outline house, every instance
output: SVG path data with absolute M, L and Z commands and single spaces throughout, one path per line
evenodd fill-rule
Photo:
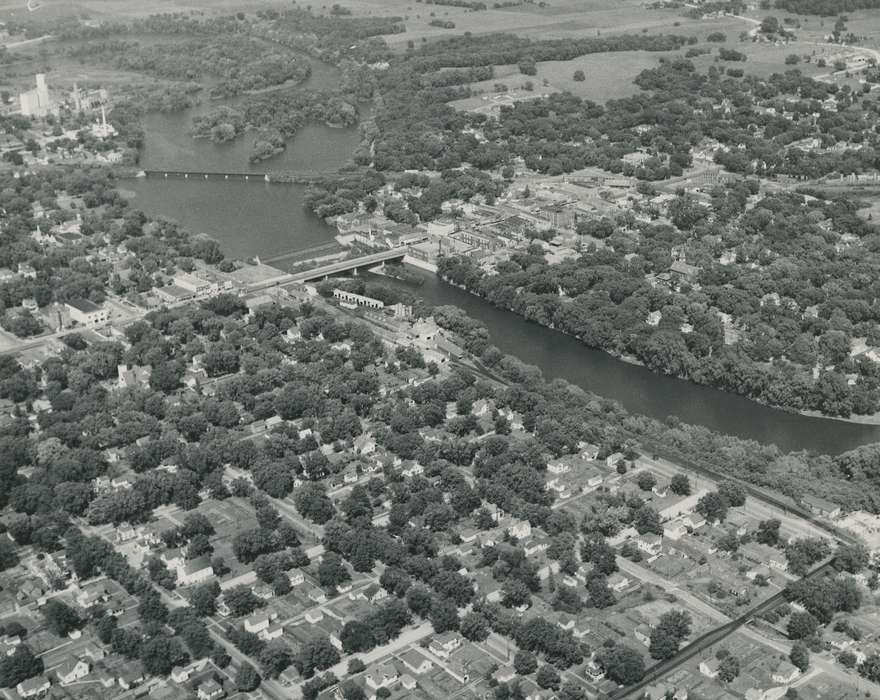
M 147 385 L 151 375 L 151 368 L 148 366 L 118 364 L 117 369 L 117 386 L 121 389 Z
M 774 682 L 783 685 L 787 685 L 793 682 L 801 674 L 800 670 L 787 660 L 782 660 L 772 673 L 771 677 Z
M 699 666 L 700 673 L 701 673 L 711 679 L 716 679 L 719 673 L 720 660 L 714 657 L 708 659 L 701 662 Z
M 293 569 L 288 572 L 288 578 L 291 586 L 296 586 L 300 585 L 304 583 L 305 579 L 304 573 L 299 569 Z
M 376 443 L 371 433 L 367 432 L 355 438 L 353 445 L 355 453 L 359 455 L 368 455 L 374 453 L 376 449 Z
M 624 453 L 616 452 L 606 457 L 606 466 L 613 469 L 616 468 L 617 464 L 622 461 L 626 462 Z
M 518 521 L 508 528 L 508 532 L 513 536 L 521 540 L 530 537 L 532 532 L 531 526 L 528 521 Z
M 499 683 L 507 683 L 515 678 L 517 674 L 513 668 L 509 666 L 502 666 L 493 674 L 493 678 Z
M 547 465 L 547 471 L 557 475 L 569 472 L 571 471 L 571 467 L 570 462 L 560 459 L 558 460 L 550 461 Z
M 400 682 L 402 687 L 406 690 L 410 691 L 415 689 L 417 685 L 416 681 L 413 677 L 405 673 L 400 676 Z
M 256 612 L 244 620 L 244 630 L 253 634 L 258 634 L 268 628 L 270 624 L 277 616 L 277 614 L 268 612 Z
M 695 281 L 699 275 L 701 268 L 687 263 L 680 260 L 676 260 L 671 265 L 669 269 L 670 274 L 675 278 L 682 281 L 691 282 Z
M 388 592 L 378 584 L 374 583 L 364 589 L 363 592 L 364 599 L 372 603 L 375 603 L 388 597 Z
M 271 625 L 266 629 L 260 632 L 257 636 L 262 640 L 269 641 L 280 638 L 284 633 L 284 629 L 283 625 L 277 623 Z
M 457 633 L 452 631 L 448 631 L 434 637 L 428 647 L 431 652 L 440 657 L 445 659 L 449 657 L 451 653 L 460 647 L 462 643 L 462 637 Z
M 809 508 L 812 513 L 816 514 L 829 519 L 834 519 L 840 516 L 841 512 L 840 506 L 820 497 L 812 496 L 805 496 L 802 500 L 805 506 Z
M 652 557 L 659 555 L 662 550 L 662 536 L 652 533 L 645 533 L 647 534 L 640 535 L 637 542 L 638 549 L 645 552 Z
M 685 536 L 688 532 L 687 527 L 682 520 L 677 519 L 664 524 L 664 531 L 663 536 L 671 540 L 678 540 Z
M 619 571 L 613 573 L 607 580 L 608 586 L 614 591 L 619 593 L 626 589 L 630 584 L 630 579 Z
M 550 544 L 549 538 L 543 537 L 535 538 L 530 539 L 524 543 L 523 548 L 526 556 L 531 556 L 545 551 L 549 548 Z
M 390 687 L 397 682 L 399 675 L 395 666 L 389 662 L 385 662 L 374 668 L 366 674 L 366 684 L 374 690 Z
M 304 615 L 304 619 L 310 624 L 315 624 L 319 622 L 324 619 L 324 614 L 322 608 L 314 608 L 306 611 Z
M 310 600 L 317 604 L 321 604 L 326 603 L 327 599 L 326 595 L 322 589 L 313 587 L 308 591 L 307 595 Z
M 61 664 L 56 672 L 58 679 L 61 684 L 67 684 L 72 683 L 88 675 L 90 671 L 90 667 L 88 663 L 81 659 L 69 659 Z
M 405 466 L 401 470 L 401 475 L 408 477 L 413 477 L 424 473 L 424 467 L 417 462 L 413 461 L 408 461 Z
M 138 686 L 144 681 L 144 677 L 143 672 L 134 664 L 125 667 L 117 678 L 117 683 L 125 690 L 129 690 Z
M 213 577 L 214 573 L 210 560 L 206 555 L 187 562 L 177 568 L 177 583 L 181 586 L 186 586 L 201 583 Z
M 27 679 L 21 682 L 16 686 L 16 690 L 21 698 L 26 698 L 35 697 L 49 690 L 51 683 L 46 676 L 42 675 Z
M 421 653 L 415 649 L 410 649 L 399 657 L 404 665 L 414 673 L 418 675 L 429 672 L 433 667 L 433 662 Z
M 66 308 L 72 321 L 86 327 L 96 327 L 110 322 L 110 311 L 102 306 L 85 299 L 73 299 L 65 303 Z
M 201 700 L 214 700 L 223 697 L 224 693 L 223 689 L 217 682 L 212 679 L 209 679 L 198 686 L 197 697 Z
M 273 587 L 262 582 L 255 585 L 251 589 L 255 596 L 263 600 L 270 600 L 275 597 L 275 592 Z

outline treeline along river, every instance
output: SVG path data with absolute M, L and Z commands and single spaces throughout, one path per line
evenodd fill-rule
M 540 368 L 548 378 L 563 378 L 591 392 L 619 401 L 628 411 L 662 419 L 673 414 L 686 422 L 765 443 L 776 443 L 783 451 L 807 449 L 834 455 L 865 443 L 880 441 L 880 427 L 809 417 L 761 406 L 741 397 L 657 374 L 586 347 L 575 339 L 526 321 L 425 273 L 425 284 L 410 287 L 430 304 L 456 304 L 488 327 L 493 342 L 502 350 Z M 241 258 L 273 256 L 331 241 L 335 230 L 303 207 L 304 186 L 250 181 L 152 178 L 125 182 L 124 187 L 135 191 L 135 205 L 149 213 L 176 219 L 195 232 L 205 232 L 220 242 L 228 256 Z M 275 171 L 308 172 L 337 169 L 348 160 L 358 141 L 358 130 L 311 126 L 302 129 L 280 156 L 252 165 L 248 164 L 251 143 L 248 134 L 230 143 L 216 144 L 189 136 L 193 115 L 214 105 L 205 105 L 174 115 L 151 115 L 145 120 L 146 140 L 140 166 L 149 169 L 255 172 Z M 308 87 L 331 86 L 338 77 L 327 66 L 315 66 Z

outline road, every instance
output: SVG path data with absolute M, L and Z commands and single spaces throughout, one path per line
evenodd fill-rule
M 791 645 L 764 635 L 744 622 L 779 604 L 778 594 L 758 604 L 735 621 L 678 586 L 673 582 L 628 560 L 617 557 L 618 566 L 622 571 L 674 593 L 689 606 L 714 620 L 719 626 L 683 648 L 677 657 L 670 662 L 661 662 L 655 666 L 663 669 L 660 679 L 699 653 L 717 644 L 734 632 L 739 631 L 753 641 L 788 656 Z M 880 686 L 848 672 L 831 660 L 813 654 L 810 664 L 839 683 L 857 687 L 861 690 L 868 691 L 880 697 Z M 643 684 L 622 689 L 613 695 L 614 698 L 630 698 L 643 689 Z M 825 567 L 820 565 L 810 575 L 822 571 Z
M 688 591 L 677 586 L 675 582 L 669 580 L 650 570 L 620 556 L 616 556 L 617 563 L 620 570 L 643 581 L 646 581 L 667 591 L 673 593 L 690 607 L 716 622 L 723 623 L 729 623 L 731 618 Z
M 801 538 L 817 537 L 828 539 L 829 533 L 802 519 L 791 515 L 760 500 L 756 496 L 747 497 L 744 509 L 747 514 L 759 520 L 776 519 L 780 521 L 786 530 Z M 683 468 L 666 459 L 652 457 L 644 454 L 637 459 L 637 465 L 649 467 L 653 471 L 669 478 L 677 474 L 685 474 L 690 478 L 693 490 L 703 488 L 714 490 L 717 486 L 717 482 Z
M 418 643 L 422 639 L 433 633 L 433 626 L 428 622 L 424 622 L 417 626 L 404 630 L 398 637 L 384 645 L 365 653 L 355 655 L 345 658 L 329 670 L 340 678 L 346 676 L 349 660 L 357 657 L 367 666 L 383 658 L 394 654 L 412 644 Z M 431 658 L 434 663 L 439 663 L 432 656 Z

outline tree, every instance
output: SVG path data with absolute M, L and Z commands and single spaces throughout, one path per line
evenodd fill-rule
M 436 633 L 440 633 L 451 630 L 459 630 L 460 622 L 458 615 L 458 609 L 454 603 L 444 598 L 435 597 L 432 603 L 429 615 L 429 619 Z
M 757 542 L 771 546 L 776 546 L 779 541 L 779 531 L 781 523 L 776 519 L 770 519 L 759 522 L 755 535 L 755 538 Z
M 252 665 L 245 662 L 239 668 L 235 677 L 235 686 L 238 691 L 243 692 L 250 692 L 256 690 L 259 686 L 261 682 L 261 677 Z
M 650 533 L 659 535 L 663 535 L 663 527 L 660 521 L 660 517 L 656 510 L 647 505 L 641 507 L 636 511 L 634 519 L 634 525 L 639 534 L 645 534 Z
M 746 501 L 746 491 L 742 486 L 735 482 L 731 481 L 725 481 L 719 484 L 718 489 L 719 494 L 725 499 L 729 507 L 740 507 L 744 505 Z
M 603 575 L 599 574 L 591 576 L 587 583 L 587 588 L 589 596 L 589 602 L 592 606 L 600 609 L 610 607 L 616 603 L 616 598 L 607 583 L 607 578 Z
M 278 639 L 267 644 L 259 653 L 258 659 L 263 670 L 266 675 L 271 678 L 275 678 L 286 668 L 290 665 L 293 659 L 293 655 L 289 647 Z
M 215 580 L 202 584 L 191 589 L 189 593 L 190 604 L 198 616 L 205 617 L 213 615 L 216 611 L 216 599 L 220 592 L 219 583 Z
M 316 670 L 324 670 L 338 663 L 340 657 L 336 649 L 326 637 L 316 637 L 304 643 L 292 661 L 304 678 L 310 678 Z
M 738 658 L 728 653 L 720 662 L 718 669 L 718 678 L 723 682 L 728 683 L 733 681 L 740 674 L 740 663 Z
M 691 485 L 689 479 L 685 474 L 677 473 L 670 479 L 670 489 L 674 494 L 682 496 L 687 496 L 691 494 Z
M 371 649 L 377 644 L 371 628 L 362 621 L 355 620 L 351 620 L 344 625 L 340 634 L 340 639 L 344 653 L 349 654 L 367 651 Z
M 624 645 L 617 644 L 612 647 L 605 649 L 599 653 L 598 660 L 604 670 L 607 677 L 621 685 L 629 685 L 639 682 L 645 675 L 645 665 L 644 658 L 636 651 Z
M 657 485 L 657 480 L 653 473 L 646 470 L 642 470 L 637 474 L 636 482 L 642 491 L 650 491 Z
M 720 492 L 710 492 L 701 497 L 697 504 L 696 509 L 705 517 L 708 522 L 719 522 L 725 519 L 729 504 Z
M 813 637 L 819 629 L 819 622 L 811 613 L 806 611 L 802 612 L 795 611 L 790 615 L 787 626 L 787 633 L 790 639 L 796 640 L 800 640 Z
M 574 71 L 573 80 L 577 82 L 585 82 L 585 74 L 583 70 L 579 69 Z
M 534 654 L 525 650 L 518 650 L 514 656 L 513 665 L 516 673 L 522 676 L 529 675 L 537 670 L 538 666 L 538 661 Z
M 80 628 L 84 622 L 80 616 L 74 609 L 57 599 L 51 599 L 42 608 L 42 612 L 47 625 L 54 634 L 61 637 L 66 636 L 73 631 Z
M 560 673 L 550 664 L 543 664 L 538 670 L 536 677 L 536 681 L 539 686 L 544 689 L 548 689 L 559 690 L 561 683 Z
M 328 552 L 324 554 L 317 571 L 317 575 L 320 585 L 326 588 L 334 588 L 345 582 L 350 580 L 351 577 L 341 557 L 334 552 Z
M 10 688 L 25 680 L 43 672 L 43 661 L 34 655 L 29 647 L 24 644 L 19 644 L 11 655 L 0 658 L 0 685 Z
M 470 611 L 461 619 L 460 626 L 460 631 L 463 636 L 470 641 L 475 642 L 481 642 L 488 638 L 490 630 L 488 622 L 485 616 L 478 612 Z
M 673 657 L 678 651 L 681 644 L 691 631 L 691 618 L 687 612 L 671 610 L 661 616 L 656 626 L 651 630 L 649 649 L 651 657 L 658 660 L 666 660 Z
M 834 565 L 836 569 L 854 574 L 858 573 L 867 567 L 870 559 L 870 554 L 866 547 L 859 543 L 841 545 L 835 553 Z
M 808 647 L 803 641 L 797 641 L 792 647 L 789 657 L 792 664 L 798 668 L 801 672 L 805 672 L 809 666 L 810 654 Z

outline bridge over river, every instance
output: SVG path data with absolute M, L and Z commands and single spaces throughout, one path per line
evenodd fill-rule
M 408 253 L 408 247 L 400 247 L 354 258 L 344 259 L 302 271 L 287 273 L 251 284 L 248 289 L 252 291 L 286 284 L 303 283 L 321 280 L 331 276 L 375 267 L 391 261 L 402 261 Z
M 188 179 L 249 181 L 256 182 L 306 184 L 329 173 L 318 171 L 273 171 L 261 172 L 227 171 L 182 170 L 160 169 L 144 169 L 132 174 L 136 177 Z

